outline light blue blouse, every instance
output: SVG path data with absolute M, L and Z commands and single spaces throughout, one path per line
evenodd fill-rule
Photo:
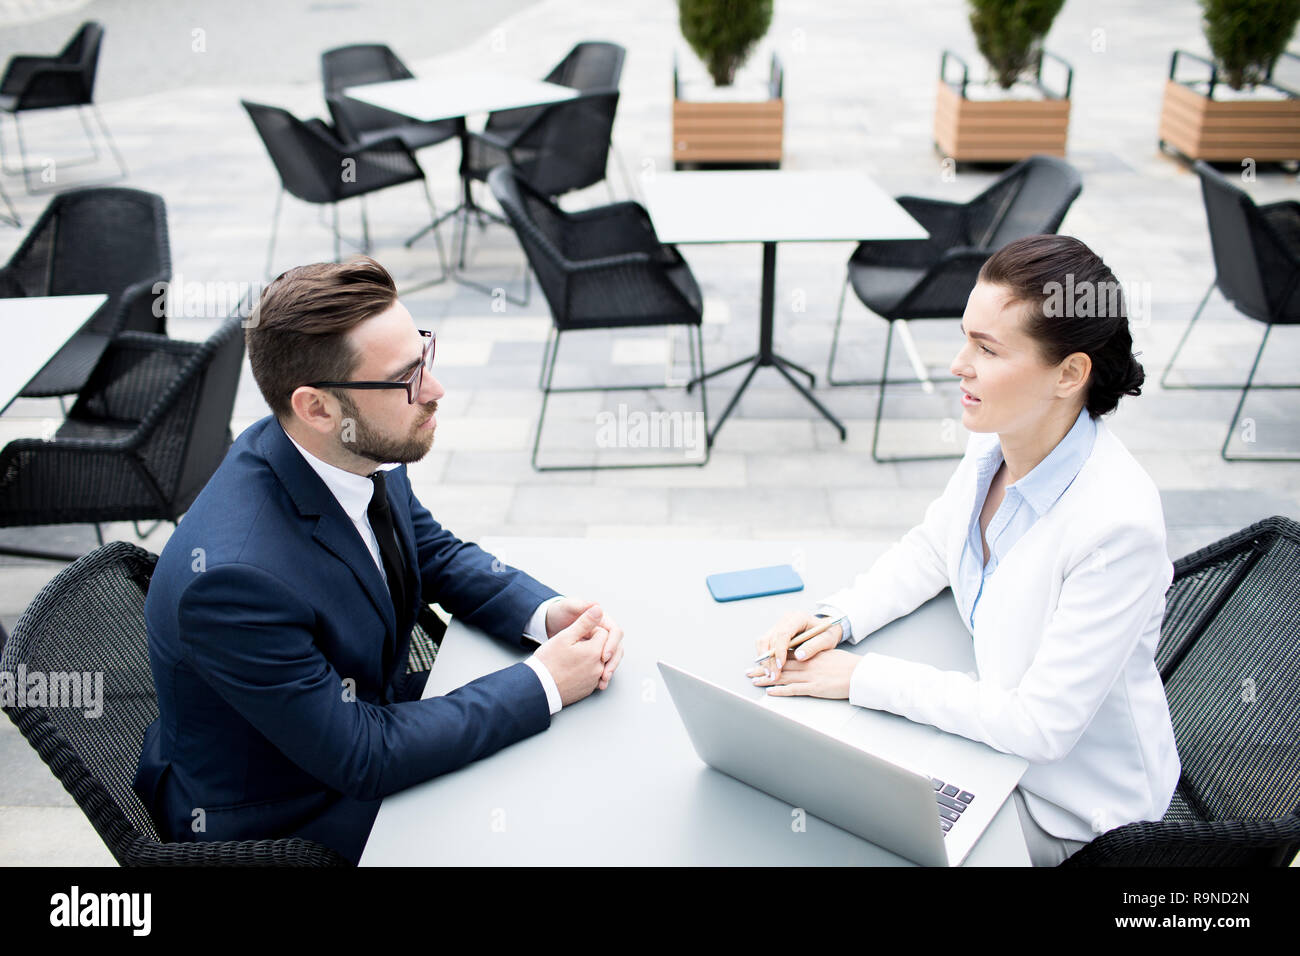
M 993 478 L 1003 462 L 1001 447 L 997 442 L 976 462 L 977 488 L 964 549 L 959 562 L 960 610 L 973 631 L 975 612 L 986 580 L 995 573 L 1001 561 L 1018 540 L 1051 508 L 1073 481 L 1091 453 L 1096 437 L 1096 424 L 1084 407 L 1069 431 L 1046 457 L 1024 477 L 1006 487 L 1004 496 L 984 535 L 989 547 L 989 561 L 984 563 L 979 519 Z
M 1096 423 L 1084 407 L 1080 412 L 1073 426 L 1049 454 L 1029 473 L 1005 489 L 1003 500 L 990 522 L 986 533 L 990 554 L 988 564 L 984 563 L 979 519 L 993 478 L 1004 461 L 1000 443 L 996 443 L 976 461 L 977 491 L 969 520 L 965 546 L 959 562 L 960 610 L 973 632 L 975 611 L 985 583 L 996 571 L 1001 560 L 1018 540 L 1051 508 L 1073 481 L 1092 451 L 1097 431 Z M 820 605 L 816 613 L 837 616 L 842 612 L 827 605 Z M 850 628 L 847 620 L 842 624 L 843 640 L 850 640 Z

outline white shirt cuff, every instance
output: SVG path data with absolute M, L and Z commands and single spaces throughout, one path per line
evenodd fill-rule
M 817 606 L 814 611 L 814 615 L 823 615 L 833 618 L 843 617 L 845 618 L 841 625 L 842 634 L 840 643 L 847 641 L 851 643 L 856 643 L 851 636 L 851 629 L 850 622 L 842 610 L 832 605 L 822 603 Z
M 537 674 L 547 697 L 549 711 L 552 716 L 562 710 L 562 700 L 555 680 L 544 664 L 533 655 L 524 660 Z M 540 645 L 549 639 L 546 626 L 546 615 L 550 606 L 561 599 L 560 595 L 539 603 L 524 630 L 524 637 Z
M 551 605 L 562 599 L 559 595 L 540 603 L 533 613 L 525 629 L 523 636 L 540 645 L 549 639 L 546 626 L 546 614 Z
M 536 658 L 535 653 L 524 661 L 538 676 L 547 697 L 549 712 L 552 716 L 558 713 L 562 708 L 562 700 L 556 682 L 543 662 Z

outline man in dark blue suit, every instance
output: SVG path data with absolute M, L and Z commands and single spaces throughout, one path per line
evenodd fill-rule
M 421 459 L 432 445 L 441 386 L 432 375 L 434 339 L 416 329 L 386 270 L 371 259 L 291 269 L 266 288 L 248 325 L 247 345 L 254 376 L 273 413 L 242 433 L 163 549 L 144 607 L 160 715 L 146 734 L 134 785 L 165 841 L 310 838 L 358 861 L 382 797 L 467 763 L 544 729 L 558 709 L 607 686 L 622 656 L 622 630 L 596 604 L 564 597 L 441 528 L 413 494 L 404 463 Z M 422 605 L 432 602 L 501 640 L 538 648 L 531 658 L 434 699 L 418 699 L 428 672 L 408 674 L 409 635 Z

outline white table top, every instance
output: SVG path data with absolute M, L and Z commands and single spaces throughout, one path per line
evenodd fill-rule
M 658 173 L 643 185 L 644 199 L 659 239 L 666 243 L 712 243 L 733 242 L 848 241 L 928 238 L 928 232 L 866 173 L 847 171 L 744 170 L 740 171 L 697 171 Z
M 754 699 L 765 696 L 743 675 L 754 655 L 754 640 L 782 613 L 808 604 L 846 582 L 886 547 L 885 543 L 748 541 L 742 542 L 640 541 L 594 539 L 486 538 L 481 544 L 508 565 L 520 567 L 563 593 L 596 599 L 625 627 L 625 657 L 609 688 L 556 714 L 549 729 L 464 768 L 385 798 L 360 861 L 364 865 L 662 864 L 731 865 L 910 865 L 908 861 L 810 815 L 805 833 L 791 831 L 790 806 L 706 766 L 695 753 L 655 664 L 661 658 Z M 861 642 L 856 651 L 876 650 L 964 670 L 974 667 L 972 644 L 946 591 L 918 611 Z M 523 649 L 502 645 L 454 620 L 442 644 L 424 696 L 441 694 L 526 657 Z M 708 573 L 789 562 L 802 566 L 805 591 L 723 604 L 712 601 L 703 579 Z M 965 865 L 1029 865 L 1013 800 L 1006 801 Z M 818 727 L 829 709 L 852 707 L 846 701 L 781 699 L 781 711 Z
M 0 298 L 0 339 L 4 344 L 0 351 L 0 409 L 6 408 L 49 361 L 104 303 L 108 298 L 103 293 L 65 296 Z
M 575 98 L 579 92 L 572 88 L 536 80 L 493 73 L 464 73 L 445 77 L 420 77 L 346 88 L 344 94 L 355 99 L 423 121 L 434 121 L 493 111 L 548 104 Z

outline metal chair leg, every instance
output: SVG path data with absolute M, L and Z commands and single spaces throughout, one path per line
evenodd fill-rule
M 366 196 L 364 194 L 360 197 L 360 205 L 362 229 L 362 251 L 364 255 L 370 255 L 372 247 L 368 221 Z
M 828 384 L 833 387 L 876 386 L 881 384 L 880 380 L 859 379 L 847 380 L 836 380 L 832 374 L 837 353 L 845 303 L 850 281 L 846 274 L 837 310 L 826 374 Z M 932 391 L 932 385 L 924 373 L 923 365 L 916 358 L 914 346 L 910 346 L 910 337 L 904 340 L 904 345 L 917 373 L 917 379 L 894 379 L 889 384 L 922 384 L 927 386 L 927 391 Z M 889 326 L 889 333 L 892 335 L 895 322 L 904 320 L 893 320 L 885 319 Z
M 7 194 L 4 190 L 2 184 L 0 184 L 0 200 L 8 210 L 8 214 L 0 213 L 0 222 L 4 222 L 17 228 L 21 228 L 22 224 L 21 219 Z M 4 161 L 0 158 L 0 162 Z
M 272 278 L 272 271 L 273 255 L 276 242 L 279 220 L 285 191 L 282 187 L 277 196 L 273 214 L 272 227 L 268 249 L 265 271 L 265 278 L 269 280 Z
M 881 457 L 878 452 L 878 445 L 880 426 L 882 419 L 886 388 L 888 384 L 920 384 L 919 380 L 904 382 L 892 381 L 888 379 L 889 362 L 891 351 L 894 323 L 890 321 L 887 336 L 878 395 L 877 405 L 873 427 L 873 433 L 871 453 L 874 461 L 882 463 L 957 459 L 962 457 L 961 453 L 955 454 Z
M 539 471 L 546 470 L 539 466 L 537 460 L 542 430 L 552 384 L 560 336 L 560 329 L 555 329 L 554 341 L 549 362 L 544 358 L 545 379 L 542 386 L 543 398 L 534 440 L 531 459 L 532 468 Z
M 80 106 L 76 112 L 91 149 L 91 156 L 65 161 L 59 165 L 70 167 L 97 163 L 100 158 L 100 150 L 93 131 L 85 115 L 85 110 L 89 108 L 113 157 L 118 169 L 118 175 L 108 178 L 82 182 L 77 185 L 101 184 L 127 178 L 128 171 L 124 160 L 98 108 L 93 103 Z M 24 178 L 24 184 L 28 194 L 37 194 L 55 191 L 62 187 L 57 182 L 44 186 L 33 186 L 32 175 L 42 167 L 29 165 L 26 155 L 25 144 L 21 131 L 20 113 L 14 112 L 13 116 L 15 133 L 19 148 L 20 168 L 14 169 L 5 164 L 3 168 L 6 173 L 16 175 L 21 172 Z
M 538 458 L 541 437 L 550 394 L 555 392 L 576 392 L 618 390 L 650 390 L 653 386 L 630 385 L 602 387 L 553 388 L 553 379 L 558 360 L 558 349 L 561 332 L 555 328 L 553 341 L 549 336 L 543 363 L 543 374 L 539 384 L 544 395 L 535 432 L 531 458 L 532 467 L 538 472 L 561 471 L 578 471 L 621 470 L 676 467 L 700 467 L 708 463 L 711 456 L 712 437 L 709 427 L 706 390 L 701 383 L 701 411 L 703 422 L 704 455 L 701 461 L 668 462 L 649 464 L 577 465 L 539 465 Z M 697 368 L 695 358 L 698 345 L 698 370 L 702 375 L 704 368 L 702 329 L 697 324 L 690 352 L 692 381 L 701 381 L 695 375 Z
M 1254 386 L 1253 380 L 1273 326 L 1269 324 L 1258 349 L 1245 384 L 1242 390 L 1220 452 L 1223 461 L 1300 462 L 1300 455 L 1231 455 L 1227 453 L 1247 397 L 1252 387 L 1259 389 L 1300 389 L 1300 385 L 1272 385 Z
M 122 178 L 126 178 L 128 174 L 127 166 L 97 106 L 90 103 L 90 108 L 110 149 L 119 168 Z
M 539 371 L 538 388 L 543 389 L 550 356 L 553 338 L 556 334 L 554 326 L 550 326 L 548 330 L 546 341 L 544 348 L 543 365 Z
M 1167 378 L 1175 364 L 1177 359 L 1195 324 L 1201 315 L 1217 284 L 1217 280 L 1210 284 L 1182 335 L 1169 361 L 1161 375 L 1159 383 L 1162 389 L 1177 390 L 1233 390 L 1243 387 L 1239 385 L 1225 384 L 1169 384 Z

